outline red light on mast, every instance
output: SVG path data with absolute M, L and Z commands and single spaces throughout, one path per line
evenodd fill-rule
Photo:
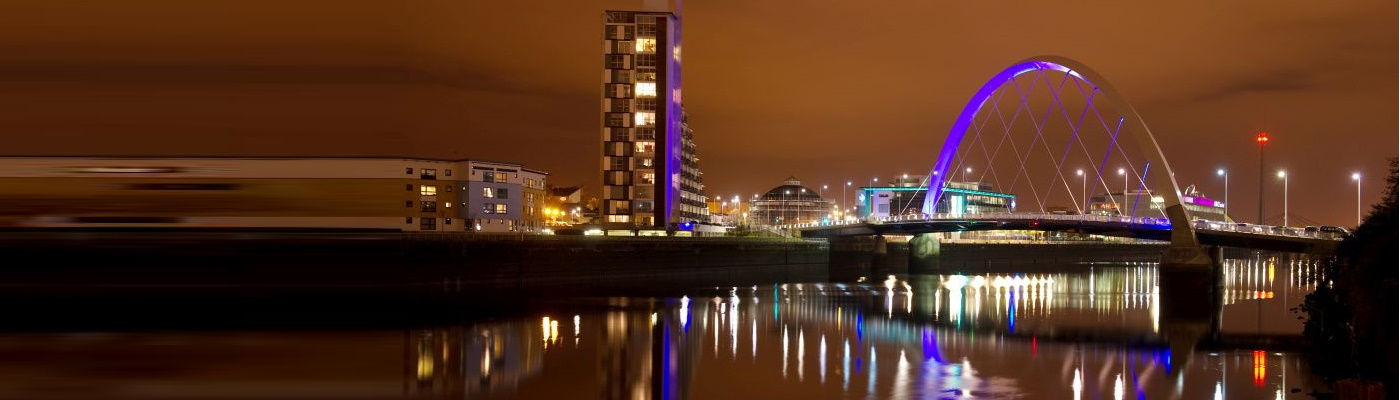
M 1257 135 L 1256 140 L 1256 142 L 1260 145 L 1262 146 L 1269 142 L 1269 138 L 1266 132 L 1261 132 Z

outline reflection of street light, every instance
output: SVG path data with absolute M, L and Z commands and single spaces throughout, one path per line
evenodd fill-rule
M 1288 177 L 1285 171 L 1281 170 L 1277 173 L 1277 177 L 1283 179 L 1284 184 L 1283 211 L 1283 222 L 1282 226 L 1288 226 Z
M 1223 177 L 1225 182 L 1224 197 L 1224 205 L 1222 208 L 1222 213 L 1225 218 L 1228 219 L 1229 190 L 1228 179 L 1229 173 L 1224 169 L 1217 169 L 1217 175 Z
M 1351 178 L 1356 182 L 1357 190 L 1357 223 L 1359 227 L 1362 222 L 1361 217 L 1361 176 L 1359 172 L 1357 172 L 1352 174 Z

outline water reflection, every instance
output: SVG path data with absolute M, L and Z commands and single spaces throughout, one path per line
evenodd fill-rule
M 1158 284 L 1155 268 L 1147 264 L 1118 267 L 1097 266 L 1082 273 L 953 275 L 887 277 L 872 284 L 793 284 L 724 289 L 724 294 L 699 303 L 684 298 L 658 303 L 646 310 L 619 310 L 607 312 L 607 329 L 598 333 L 606 344 L 596 350 L 603 365 L 602 399 L 651 399 L 753 397 L 892 398 L 1299 398 L 1299 358 L 1288 353 L 1253 350 L 1175 354 L 1156 311 L 1164 296 Z M 1315 285 L 1315 263 L 1305 260 L 1235 260 L 1225 265 L 1226 307 L 1302 294 Z M 540 341 L 546 364 L 579 356 L 564 353 L 586 350 L 548 348 L 549 340 Z M 563 374 L 537 374 L 538 385 L 550 385 Z M 696 326 L 685 330 L 690 313 L 707 316 Z M 739 327 L 747 328 L 749 335 L 737 335 Z
M 1308 398 L 1299 356 L 1256 348 L 1224 351 L 1194 350 L 1196 341 L 1181 347 L 1178 321 L 1159 321 L 1158 307 L 1176 297 L 1201 294 L 1163 292 L 1153 265 L 1098 266 L 1079 272 L 874 277 L 863 283 L 797 283 L 724 288 L 665 299 L 611 298 L 604 309 L 535 314 L 462 325 L 402 331 L 258 332 L 0 335 L 0 358 L 12 361 L 0 367 L 0 397 L 125 398 L 263 397 L 300 398 L 472 398 L 693 399 L 774 398 L 1073 398 L 1077 399 L 1138 398 L 1193 399 Z M 1315 260 L 1260 255 L 1225 262 L 1220 317 L 1200 322 L 1224 338 L 1270 330 L 1295 332 L 1300 328 L 1281 303 L 1286 297 L 1295 301 L 1317 284 Z

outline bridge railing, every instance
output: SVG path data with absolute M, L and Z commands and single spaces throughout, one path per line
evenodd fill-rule
M 914 222 L 959 221 L 1014 221 L 1035 220 L 1076 221 L 1110 223 L 1157 228 L 1168 228 L 1172 225 L 1167 218 L 1123 216 L 1119 215 L 1087 215 L 1036 213 L 1010 213 L 960 214 L 940 213 L 938 214 L 915 214 L 891 216 L 873 217 L 843 221 L 830 221 L 783 225 L 783 229 L 798 229 L 828 227 L 834 228 Z M 1232 223 L 1217 221 L 1197 220 L 1192 223 L 1198 231 L 1213 231 L 1234 232 L 1276 236 L 1340 240 L 1346 236 L 1342 233 L 1286 227 L 1241 223 Z

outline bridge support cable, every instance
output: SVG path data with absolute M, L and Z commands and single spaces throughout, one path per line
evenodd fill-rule
M 1182 248 L 1171 259 L 1195 264 L 1204 258 L 1177 185 L 1158 143 L 1132 106 L 1101 75 L 1076 61 L 1062 57 L 1044 56 L 1025 59 L 996 74 L 974 94 L 952 126 L 930 174 L 924 178 L 924 212 L 933 214 L 944 196 L 945 188 L 964 187 L 985 190 L 987 184 L 996 184 L 994 191 L 1020 196 L 1025 206 L 993 205 L 1014 213 L 1013 208 L 1033 209 L 1046 216 L 1068 210 L 1085 216 L 1106 211 L 1108 220 L 1098 217 L 1097 221 L 1119 221 L 1130 224 L 1160 224 L 1160 216 L 1170 221 L 1173 246 Z M 986 203 L 966 207 L 967 212 L 992 212 Z M 1105 193 L 1107 197 L 1094 203 L 1092 193 Z M 905 204 L 900 214 L 909 212 L 913 204 Z M 976 195 L 957 194 L 978 202 Z M 1073 176 L 1082 181 L 1078 187 L 1072 184 Z M 1076 176 L 1075 168 L 1084 170 L 1083 176 Z M 1092 205 L 1107 203 L 1105 209 Z M 1117 180 L 1125 180 L 1121 190 Z M 1117 176 L 1111 171 L 1123 168 Z M 1008 180 L 1000 179 L 1009 172 Z

